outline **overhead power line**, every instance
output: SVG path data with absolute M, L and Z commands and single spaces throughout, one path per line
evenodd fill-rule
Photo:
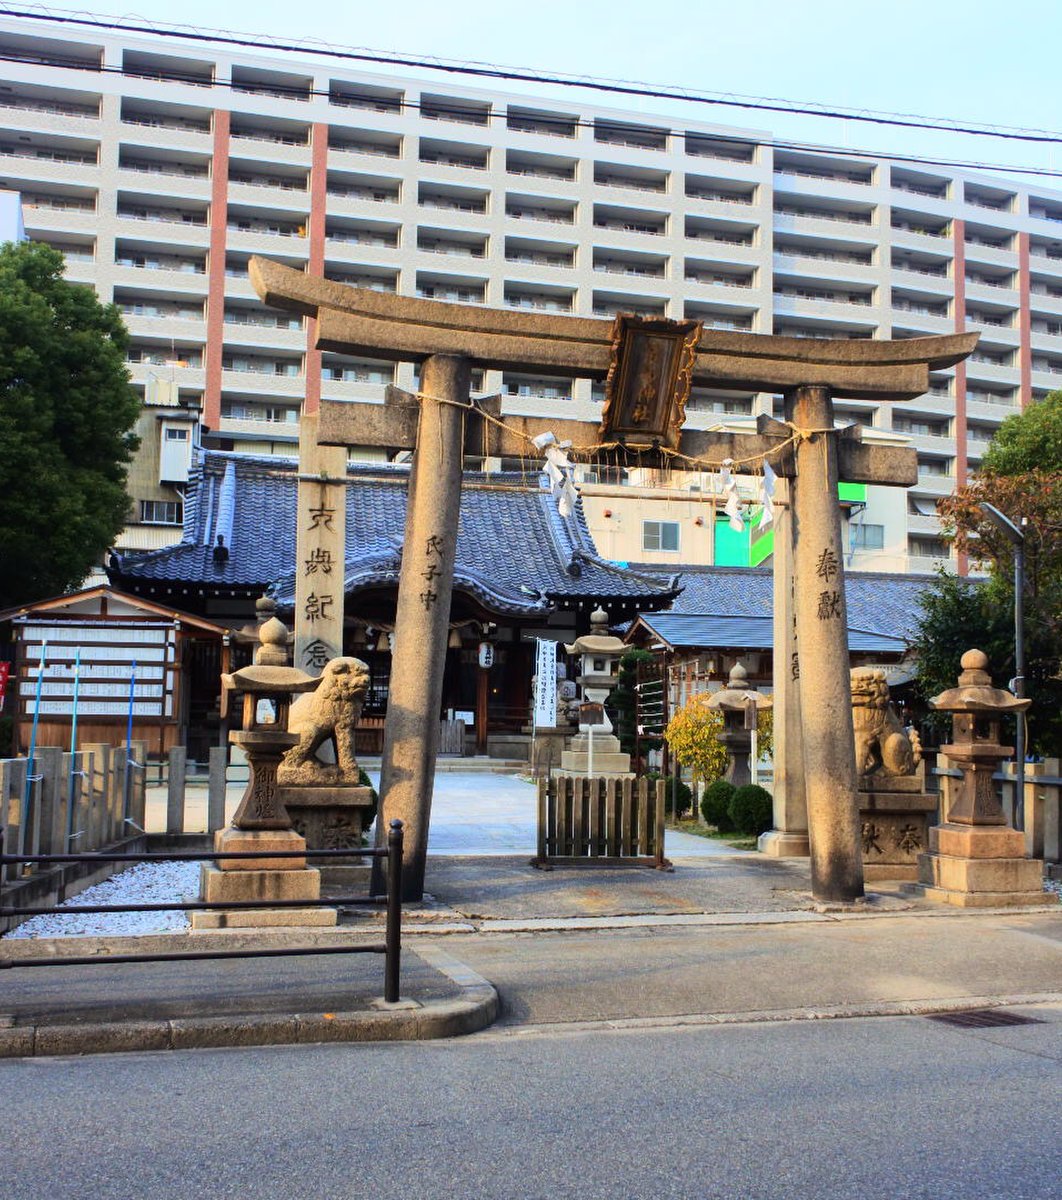
M 229 31 L 173 27 L 121 18 L 101 20 L 36 5 L 37 11 L 0 8 L 0 14 L 56 23 L 222 44 L 259 50 L 263 48 L 380 65 L 397 66 L 477 77 L 575 88 L 646 98 L 796 115 L 1043 144 L 1062 144 L 1062 131 L 978 124 L 957 119 L 831 107 L 814 102 L 707 92 L 675 87 L 665 88 L 641 82 L 595 77 L 470 61 L 418 57 L 397 52 L 314 44 L 313 40 L 284 40 L 269 34 L 247 35 Z
M 688 133 L 717 142 L 809 153 L 960 170 L 1024 175 L 1049 179 L 1062 179 L 1062 170 L 893 152 L 859 149 L 777 138 L 763 139 L 752 134 L 742 135 L 717 132 L 688 131 L 654 124 L 653 128 L 671 137 L 685 137 Z M 103 22 L 77 17 L 59 17 L 0 8 L 0 14 L 59 23 L 86 25 L 121 32 L 138 32 L 187 40 L 217 42 L 255 50 L 262 50 L 262 42 L 240 37 Z M 442 69 L 425 60 L 374 57 L 373 53 L 345 52 L 300 46 L 270 43 L 268 47 L 288 53 L 303 52 L 375 63 L 381 62 L 432 69 Z M 47 65 L 73 71 L 123 75 L 127 73 L 123 68 L 91 65 L 83 62 L 48 60 Z M 205 82 L 197 78 L 186 80 L 199 86 L 235 90 L 241 90 L 230 81 L 216 80 Z M 561 77 L 555 78 L 503 73 L 500 77 L 535 82 L 567 82 Z M 292 89 L 292 96 L 330 98 L 330 93 L 322 89 Z M 564 125 L 574 128 L 597 128 L 595 121 L 573 118 Z M 28 60 L 15 54 L 0 52 L 0 62 L 24 62 Z M 419 111 L 421 104 L 402 98 L 400 108 Z M 626 127 L 622 120 L 609 120 L 609 128 L 621 130 Z M 1062 143 L 1062 135 L 1034 139 Z M 489 119 L 501 119 L 502 114 L 491 111 Z M 182 82 L 178 74 L 167 76 L 173 81 Z M 582 87 L 582 83 L 571 81 L 566 85 Z M 948 132 L 971 132 L 948 127 Z M 468 67 L 469 73 L 485 69 Z M 644 128 L 631 124 L 632 131 Z M 929 128 L 946 129 L 942 126 L 925 126 Z M 842 114 L 832 114 L 847 120 Z M 600 89 L 608 90 L 603 82 Z

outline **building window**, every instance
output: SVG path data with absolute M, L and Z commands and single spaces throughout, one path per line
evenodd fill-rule
M 679 548 L 679 524 L 675 522 L 643 521 L 643 551 L 666 551 L 677 552 Z
M 182 427 L 167 427 L 165 430 L 165 437 L 167 441 L 178 441 L 183 442 L 189 440 L 189 429 Z
M 174 525 L 183 525 L 183 503 L 178 501 L 143 500 L 140 505 L 141 522 L 145 524 Z
M 860 523 L 850 525 L 850 550 L 880 550 L 884 548 L 884 524 L 875 524 Z

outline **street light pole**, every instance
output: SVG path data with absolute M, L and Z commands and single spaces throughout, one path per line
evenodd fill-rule
M 1024 644 L 1024 556 L 1026 517 L 1021 518 L 1021 528 L 991 504 L 982 502 L 979 506 L 985 517 L 1011 541 L 1014 552 L 1015 676 L 1010 683 L 1010 689 L 1017 698 L 1024 698 L 1025 649 Z M 1020 711 L 1016 715 L 1015 748 L 1015 788 L 1014 823 L 1017 830 L 1024 830 L 1025 736 L 1025 713 Z

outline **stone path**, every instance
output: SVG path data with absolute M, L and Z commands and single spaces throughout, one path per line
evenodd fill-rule
M 534 855 L 537 842 L 536 794 L 534 785 L 519 776 L 471 772 L 438 772 L 435 782 L 428 853 L 439 855 L 479 856 L 502 855 Z M 665 840 L 666 854 L 672 859 L 724 857 L 742 853 L 723 842 L 669 831 Z M 206 787 L 189 787 L 186 796 L 186 832 L 205 829 L 206 809 Z M 149 787 L 146 821 L 148 832 L 165 830 L 166 788 Z M 244 789 L 242 784 L 230 784 L 227 793 L 226 814 L 231 819 Z M 379 784 L 379 770 L 368 770 L 375 786 Z
M 520 777 L 482 774 L 438 773 L 435 782 L 428 850 L 430 854 L 468 856 L 535 854 L 537 841 L 536 791 L 533 784 Z M 724 842 L 669 831 L 664 839 L 668 857 L 692 858 L 727 856 L 739 853 Z M 379 777 L 370 772 L 376 785 Z

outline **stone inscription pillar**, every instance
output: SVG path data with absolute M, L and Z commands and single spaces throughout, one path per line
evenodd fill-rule
M 378 848 L 386 846 L 386 832 L 395 817 L 404 821 L 403 899 L 418 900 L 423 894 L 429 820 L 440 726 L 441 701 L 460 504 L 464 412 L 456 404 L 468 405 L 471 375 L 469 361 L 461 356 L 435 355 L 424 361 L 421 373 L 420 422 L 410 477 L 381 775 L 381 808 L 376 824 Z M 384 891 L 381 859 L 373 859 L 373 893 Z
M 320 675 L 327 661 L 343 655 L 346 498 L 346 448 L 318 445 L 319 415 L 302 414 L 300 421 L 297 527 L 294 665 L 313 675 Z
M 861 898 L 864 892 L 851 705 L 846 606 L 838 488 L 836 436 L 819 432 L 798 443 L 796 450 L 796 475 L 792 488 L 793 549 L 799 664 L 799 681 L 813 896 L 820 901 L 847 902 Z M 822 386 L 803 386 L 786 394 L 786 417 L 799 429 L 833 429 L 833 405 L 829 390 Z
M 761 835 L 758 845 L 761 852 L 777 857 L 803 857 L 809 854 L 807 805 L 804 783 L 804 764 L 799 683 L 799 664 L 796 632 L 795 587 L 793 574 L 792 513 L 788 505 L 779 504 L 774 511 L 773 595 L 773 696 L 774 732 L 773 829 Z M 791 502 L 792 490 L 789 480 L 779 480 L 780 500 Z

